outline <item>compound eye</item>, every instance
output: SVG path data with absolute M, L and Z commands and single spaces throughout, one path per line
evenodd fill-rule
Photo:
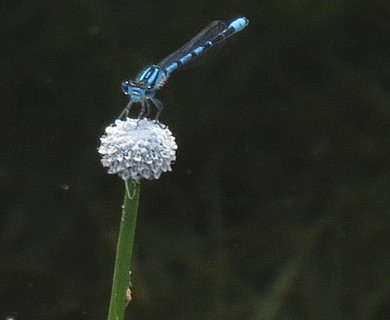
M 129 95 L 130 93 L 130 89 L 131 85 L 130 85 L 129 81 L 124 81 L 121 83 L 121 87 L 122 91 L 125 95 Z

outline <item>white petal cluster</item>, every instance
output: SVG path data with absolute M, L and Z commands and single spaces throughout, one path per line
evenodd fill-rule
M 131 179 L 138 182 L 142 179 L 158 179 L 163 172 L 171 171 L 171 163 L 176 160 L 176 155 L 177 145 L 171 131 L 160 123 L 147 119 L 135 119 L 127 118 L 124 120 L 117 120 L 105 129 L 105 134 L 100 138 L 101 144 L 98 150 L 102 157 L 101 162 L 103 166 L 108 168 L 108 174 L 117 174 L 125 181 Z

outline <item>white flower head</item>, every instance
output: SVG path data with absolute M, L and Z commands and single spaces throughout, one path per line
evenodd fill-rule
M 147 119 L 135 119 L 127 118 L 124 120 L 117 120 L 105 129 L 105 134 L 100 138 L 101 144 L 98 150 L 102 157 L 101 162 L 103 166 L 108 168 L 108 174 L 117 174 L 125 181 L 131 179 L 138 182 L 142 179 L 158 179 L 163 172 L 171 171 L 171 163 L 176 160 L 176 155 L 177 145 L 171 131 L 166 127 L 157 122 Z

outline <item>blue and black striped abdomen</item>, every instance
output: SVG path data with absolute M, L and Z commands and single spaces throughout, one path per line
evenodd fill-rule
M 181 48 L 161 61 L 158 65 L 160 68 L 165 70 L 167 75 L 168 75 L 183 65 L 191 61 L 205 52 L 212 47 L 236 33 L 244 29 L 249 24 L 249 20 L 244 17 L 238 17 L 228 24 L 222 21 L 214 21 L 189 42 Z

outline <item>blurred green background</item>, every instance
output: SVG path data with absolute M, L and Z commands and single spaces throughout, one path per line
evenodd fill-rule
M 213 20 L 229 20 L 238 15 L 246 15 L 251 22 L 248 28 L 228 41 L 216 57 L 195 68 L 175 73 L 158 96 L 166 106 L 160 118 L 174 132 L 179 145 L 178 158 L 173 171 L 159 180 L 143 182 L 133 270 L 133 301 L 127 309 L 127 319 L 215 320 L 390 319 L 390 20 L 390 2 L 377 0 L 267 1 L 252 0 L 178 1 L 174 0 L 114 1 L 96 0 L 60 1 L 38 0 L 2 0 L 0 6 L 0 142 L 0 319 L 106 319 L 124 185 L 118 177 L 106 174 L 96 150 L 104 129 L 120 112 L 128 100 L 120 91 L 120 81 L 134 77 L 143 66 L 156 62 L 178 48 Z

